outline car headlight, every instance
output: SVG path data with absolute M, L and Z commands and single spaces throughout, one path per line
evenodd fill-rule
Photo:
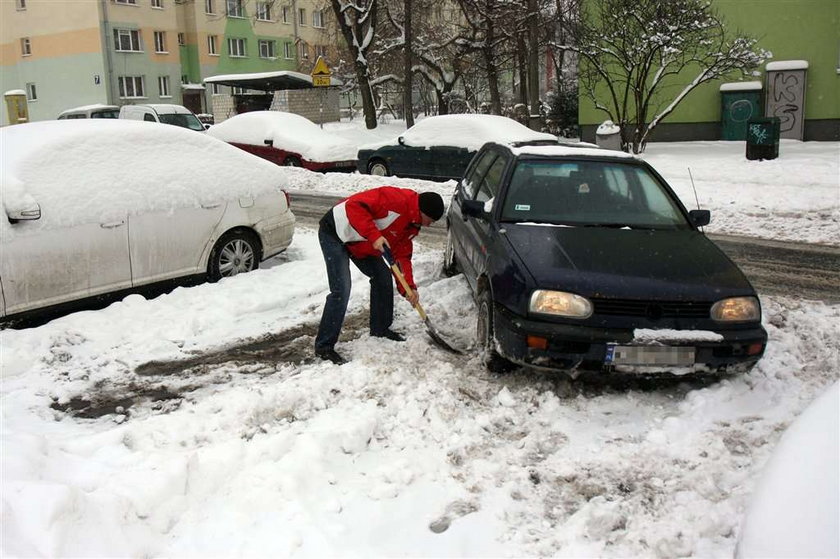
M 760 320 L 761 315 L 759 301 L 754 297 L 735 297 L 717 301 L 711 308 L 711 318 L 717 321 L 726 322 L 735 322 L 756 321 Z
M 537 290 L 532 293 L 530 300 L 529 307 L 530 312 L 576 318 L 588 318 L 592 313 L 592 303 L 587 299 L 575 294 L 565 292 L 544 290 Z

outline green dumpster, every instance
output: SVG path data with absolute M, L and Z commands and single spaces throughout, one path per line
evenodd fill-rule
M 763 118 L 754 118 L 748 121 L 747 126 L 746 149 L 746 158 L 749 160 L 755 160 L 774 159 L 778 157 L 779 150 L 780 128 L 780 118 L 776 117 L 767 117 Z

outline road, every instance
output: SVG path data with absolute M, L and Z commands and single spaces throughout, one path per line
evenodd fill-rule
M 776 241 L 745 237 L 710 234 L 710 238 L 734 261 L 738 264 L 759 292 L 776 295 L 788 295 L 833 303 L 840 303 L 840 247 Z M 300 225 L 313 227 L 328 208 L 343 197 L 339 196 L 290 191 L 292 207 Z M 446 231 L 442 223 L 425 229 L 422 243 L 438 248 L 443 248 Z

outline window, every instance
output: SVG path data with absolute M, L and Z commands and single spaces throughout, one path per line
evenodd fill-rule
M 151 0 L 151 4 L 152 8 L 161 9 L 163 9 L 163 0 Z
M 231 17 L 243 17 L 243 9 L 241 0 L 226 0 L 227 10 L 227 15 Z
M 36 83 L 26 83 L 26 95 L 28 101 L 37 101 Z
M 284 58 L 288 60 L 294 59 L 293 49 L 293 45 L 291 42 L 288 42 L 284 43 Z
M 259 40 L 259 54 L 261 58 L 275 58 L 275 41 L 265 40 Z
M 217 37 L 216 35 L 208 35 L 207 40 L 208 54 L 218 56 Z
M 245 39 L 239 38 L 228 38 L 228 49 L 230 57 L 246 57 L 246 43 Z
M 215 13 L 214 8 L 214 0 L 204 0 L 205 12 L 205 13 L 209 14 L 213 14 Z
M 19 10 L 26 10 L 26 0 L 16 0 L 16 9 Z
M 128 52 L 141 52 L 142 50 L 140 39 L 139 30 L 116 29 L 114 31 L 115 47 L 117 51 Z
M 114 0 L 116 4 L 135 5 L 136 5 L 136 0 Z
M 21 50 L 22 56 L 27 56 L 31 55 L 31 43 L 29 37 L 21 38 Z
M 498 194 L 502 176 L 504 170 L 507 162 L 504 157 L 500 156 L 493 163 L 485 175 L 475 199 L 484 202 L 495 198 Z
M 119 94 L 119 98 L 144 98 L 145 96 L 144 80 L 143 76 L 118 76 Z
M 170 89 L 169 82 L 170 84 L 169 76 L 159 76 L 158 79 L 159 94 L 161 98 L 171 97 Z
M 304 26 L 306 25 L 306 12 L 305 8 L 299 8 L 298 11 L 298 21 L 299 25 Z
M 312 23 L 313 27 L 322 28 L 324 27 L 323 22 L 323 10 L 314 10 L 312 14 Z
M 308 44 L 301 40 L 298 44 L 298 55 L 299 59 L 305 60 L 309 58 L 309 51 Z
M 487 170 L 496 158 L 497 154 L 492 151 L 487 151 L 473 167 L 467 176 L 465 182 L 465 190 L 468 199 L 474 199 L 480 182 Z
M 256 16 L 257 20 L 264 21 L 271 21 L 271 4 L 268 2 L 257 2 Z
M 221 86 L 219 84 L 213 83 L 211 85 L 211 91 L 212 95 L 218 95 L 222 94 Z
M 242 87 L 232 87 L 232 92 L 231 90 L 232 95 L 243 95 L 247 93 L 247 89 Z
M 161 31 L 154 31 L 155 53 L 167 53 L 166 47 L 165 32 Z
M 177 34 L 178 45 L 181 46 L 185 46 L 185 35 L 182 31 Z
M 290 23 L 290 7 L 288 6 L 283 6 L 282 9 L 282 21 L 287 24 Z
M 188 75 L 185 74 L 181 76 L 181 83 L 183 84 L 187 84 L 189 83 L 189 79 Z

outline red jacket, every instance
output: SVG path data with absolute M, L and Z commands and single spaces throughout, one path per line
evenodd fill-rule
M 421 217 L 418 199 L 418 193 L 413 190 L 386 186 L 356 193 L 335 206 L 332 211 L 335 222 L 336 234 L 354 258 L 381 257 L 382 253 L 374 248 L 372 243 L 384 236 L 390 245 L 393 256 L 398 263 L 408 284 L 415 290 L 411 262 L 413 247 L 412 239 L 420 232 Z M 402 287 L 397 283 L 398 290 L 403 293 Z

